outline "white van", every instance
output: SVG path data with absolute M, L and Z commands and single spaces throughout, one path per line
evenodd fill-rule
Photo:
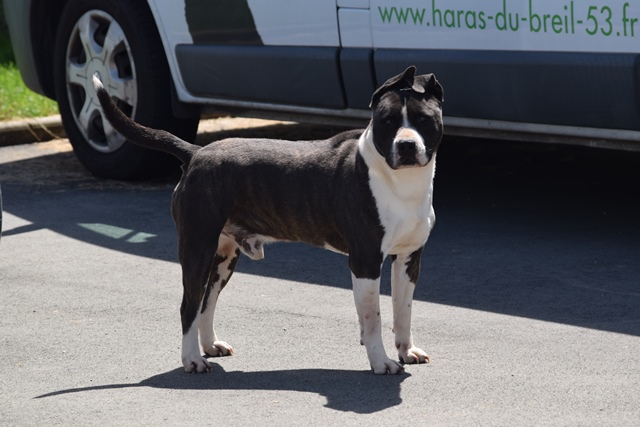
M 123 140 L 102 117 L 92 91 L 90 76 L 97 71 L 121 108 L 139 122 L 154 127 L 163 127 L 189 140 L 194 137 L 200 114 L 211 111 L 227 111 L 234 114 L 359 125 L 367 123 L 369 98 L 376 86 L 408 65 L 415 64 L 420 72 L 434 72 L 445 88 L 445 129 L 446 133 L 581 144 L 631 150 L 640 150 L 640 3 L 621 0 L 486 0 L 63 0 L 3 0 L 19 69 L 29 88 L 57 100 L 66 130 L 81 162 L 95 174 L 124 179 L 163 173 L 171 162 L 156 152 L 146 151 Z

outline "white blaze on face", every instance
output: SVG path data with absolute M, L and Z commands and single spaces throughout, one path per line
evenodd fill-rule
M 402 116 L 402 125 L 398 130 L 395 136 L 391 151 L 393 162 L 401 168 L 404 166 L 400 165 L 400 156 L 398 152 L 398 141 L 412 141 L 415 143 L 416 153 L 416 163 L 420 166 L 425 166 L 429 159 L 426 153 L 426 149 L 423 137 L 419 133 L 414 126 L 410 123 L 407 108 L 407 100 L 405 99 L 401 112 Z

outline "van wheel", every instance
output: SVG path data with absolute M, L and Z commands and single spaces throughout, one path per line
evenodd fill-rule
M 171 76 L 155 23 L 146 3 L 135 0 L 124 1 L 106 0 L 72 0 L 67 3 L 60 20 L 54 54 L 54 73 L 56 96 L 64 126 L 75 153 L 83 165 L 94 174 L 102 177 L 125 180 L 148 178 L 163 175 L 173 170 L 178 164 L 176 159 L 166 154 L 136 146 L 114 130 L 102 113 L 92 83 L 92 75 L 96 72 L 120 109 L 137 122 L 146 126 L 165 129 L 188 141 L 194 140 L 199 118 L 179 119 L 173 117 L 171 99 Z

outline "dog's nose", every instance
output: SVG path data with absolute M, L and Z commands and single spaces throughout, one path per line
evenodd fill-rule
M 403 139 L 396 142 L 397 146 L 397 150 L 400 157 L 407 157 L 414 156 L 416 152 L 416 144 L 414 140 L 407 139 Z

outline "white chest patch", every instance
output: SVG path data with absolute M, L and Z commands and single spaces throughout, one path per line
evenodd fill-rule
M 369 169 L 370 186 L 377 205 L 381 223 L 385 231 L 381 249 L 384 255 L 406 253 L 411 253 L 424 245 L 435 222 L 435 214 L 432 207 L 433 179 L 435 171 L 435 153 L 429 163 L 423 167 L 404 168 L 395 170 L 391 169 L 374 147 L 370 127 L 361 136 L 359 143 L 359 150 Z

